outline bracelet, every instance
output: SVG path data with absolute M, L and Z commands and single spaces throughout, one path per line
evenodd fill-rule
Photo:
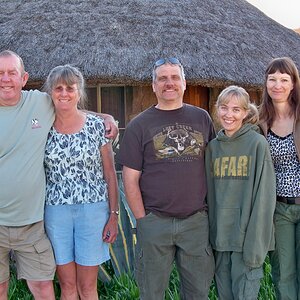
M 109 213 L 119 215 L 119 210 L 111 210 L 111 212 Z

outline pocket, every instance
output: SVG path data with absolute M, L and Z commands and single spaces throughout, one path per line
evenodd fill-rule
M 263 270 L 261 266 L 260 268 L 250 269 L 251 270 L 247 273 L 246 274 L 246 280 L 244 290 L 244 298 L 247 299 L 257 299 L 260 287 L 260 281 L 262 277 L 263 279 Z
M 144 224 L 147 224 L 148 219 L 151 219 L 152 215 L 153 216 L 155 215 L 151 212 L 147 214 L 143 217 L 138 219 L 136 219 L 136 230 L 137 236 L 140 229 L 141 227 L 142 229 Z M 145 225 L 148 226 L 150 225 Z M 150 222 L 152 222 L 151 220 Z
M 40 254 L 41 254 L 46 251 L 50 248 L 51 248 L 51 244 L 49 240 L 47 239 L 41 239 L 43 240 L 39 240 L 35 245 L 34 243 L 34 247 L 37 253 Z
M 144 221 L 153 215 L 153 213 L 151 212 L 147 214 L 143 217 L 138 219 L 136 219 L 136 223 L 140 223 Z
M 47 271 L 54 267 L 55 267 L 55 262 L 52 247 L 50 242 L 47 238 L 43 238 L 33 245 L 34 248 L 38 256 L 41 270 Z
M 214 241 L 217 245 L 221 245 L 224 247 L 236 247 L 237 250 L 242 247 L 244 241 L 245 233 L 245 228 L 241 228 L 241 212 L 239 208 L 219 208 L 217 214 L 217 221 L 216 219 L 214 226 L 211 227 L 211 231 L 215 237 L 216 241 Z
M 220 208 L 219 211 L 218 215 L 219 219 L 218 222 L 220 225 L 221 223 L 223 228 L 227 228 L 224 230 L 229 232 L 233 230 L 238 231 L 242 232 L 240 233 L 245 233 L 245 228 L 241 228 L 241 212 L 240 208 Z
M 256 280 L 261 280 L 259 279 L 263 278 L 263 271 L 262 267 L 258 267 L 260 268 L 255 268 L 250 270 L 246 275 L 246 276 L 249 281 Z

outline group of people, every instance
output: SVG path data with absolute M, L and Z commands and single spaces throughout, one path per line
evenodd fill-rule
M 117 159 L 123 167 L 123 179 L 127 201 L 137 221 L 137 247 L 135 253 L 135 275 L 142 300 L 163 300 L 174 261 L 180 275 L 180 298 L 190 300 L 208 299 L 209 288 L 214 277 L 219 300 L 257 299 L 263 272 L 263 262 L 269 252 L 277 299 L 300 299 L 300 82 L 297 67 L 291 59 L 284 57 L 272 60 L 266 69 L 262 101 L 260 109 L 250 102 L 249 94 L 241 87 L 230 85 L 220 93 L 216 103 L 216 116 L 222 128 L 216 135 L 211 117 L 204 109 L 183 103 L 183 97 L 186 87 L 184 68 L 177 58 L 163 58 L 154 63 L 152 87 L 158 102 L 131 120 L 126 128 Z M 104 114 L 99 115 L 83 110 L 86 97 L 84 80 L 80 70 L 70 65 L 59 66 L 50 71 L 44 86 L 44 92 L 22 90 L 28 79 L 21 57 L 8 49 L 0 53 L 0 300 L 7 299 L 9 279 L 9 257 L 13 249 L 19 278 L 24 278 L 35 299 L 54 299 L 52 280 L 56 271 L 61 288 L 61 299 L 98 299 L 97 290 L 98 265 L 109 259 L 108 244 L 115 241 L 118 230 L 118 192 L 114 160 L 110 139 L 116 136 L 118 130 L 112 116 Z
M 177 58 L 160 59 L 154 64 L 152 89 L 157 98 L 157 104 L 142 112 L 127 125 L 123 138 L 118 159 L 123 166 L 123 176 L 126 198 L 137 220 L 137 243 L 135 272 L 141 299 L 152 300 L 163 299 L 174 260 L 180 276 L 180 298 L 191 300 L 207 299 L 211 282 L 214 277 L 219 300 L 252 300 L 257 299 L 263 274 L 263 264 L 269 251 L 277 299 L 293 300 L 300 299 L 300 127 L 300 97 L 299 74 L 294 62 L 288 58 L 284 57 L 272 60 L 266 70 L 262 103 L 259 111 L 250 101 L 249 94 L 241 87 L 230 85 L 220 93 L 216 103 L 216 116 L 222 128 L 216 136 L 210 116 L 203 109 L 182 103 L 186 84 L 183 66 Z
M 58 66 L 51 71 L 45 83 L 45 93 L 36 90 L 23 91 L 29 75 L 25 70 L 22 58 L 10 50 L 0 51 L 0 241 L 0 300 L 7 299 L 9 279 L 9 259 L 12 249 L 17 269 L 18 277 L 26 279 L 29 288 L 35 299 L 46 300 L 55 299 L 52 281 L 56 270 L 61 288 L 61 299 L 98 299 L 97 288 L 98 265 L 109 259 L 108 244 L 115 241 L 118 229 L 118 191 L 114 160 L 110 138 L 115 136 L 118 132 L 114 119 L 108 115 L 97 116 L 79 108 L 86 99 L 84 82 L 81 72 L 71 65 Z

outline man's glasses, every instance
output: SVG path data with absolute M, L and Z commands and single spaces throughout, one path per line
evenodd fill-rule
M 176 58 L 175 57 L 172 57 L 168 58 L 162 58 L 156 61 L 154 65 L 154 69 L 155 69 L 160 66 L 165 64 L 168 63 L 176 65 L 180 65 L 181 67 L 181 65 L 180 61 Z

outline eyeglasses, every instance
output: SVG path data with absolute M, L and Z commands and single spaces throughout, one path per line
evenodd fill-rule
M 180 65 L 181 67 L 181 65 L 180 61 L 176 58 L 175 57 L 172 57 L 168 58 L 162 58 L 156 61 L 154 65 L 154 69 L 155 69 L 160 66 L 165 64 L 168 63 L 176 65 Z
M 55 93 L 61 93 L 65 90 L 67 93 L 71 94 L 75 93 L 76 90 L 77 92 L 77 89 L 73 87 L 68 86 L 64 88 L 65 87 L 59 86 L 53 89 Z

